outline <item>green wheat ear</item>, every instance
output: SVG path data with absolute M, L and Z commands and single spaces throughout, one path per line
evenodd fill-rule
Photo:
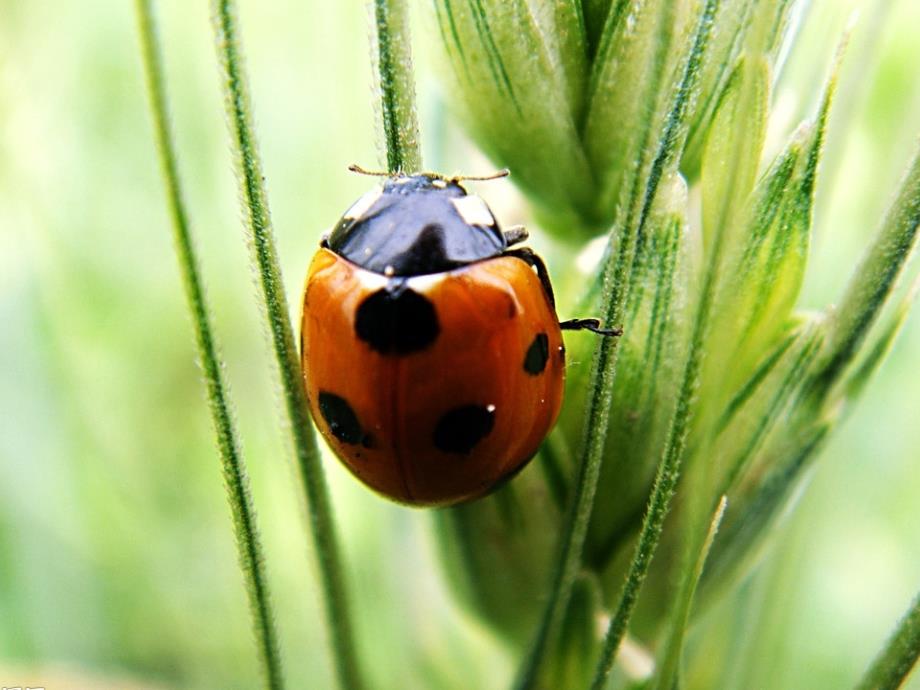
M 920 213 L 920 158 L 913 162 L 838 306 L 813 314 L 796 309 L 814 229 L 814 195 L 843 48 L 837 54 L 813 118 L 801 124 L 775 156 L 765 150 L 777 56 L 787 33 L 791 1 L 541 0 L 434 0 L 432 18 L 439 34 L 451 103 L 475 140 L 497 165 L 510 168 L 542 228 L 572 245 L 606 232 L 608 248 L 585 284 L 579 307 L 625 329 L 619 342 L 571 339 L 570 360 L 594 365 L 569 368 L 563 416 L 533 469 L 491 498 L 438 516 L 439 542 L 459 595 L 524 655 L 516 687 L 549 687 L 585 664 L 597 666 L 590 686 L 604 688 L 619 645 L 629 629 L 660 654 L 651 687 L 672 688 L 678 677 L 685 629 L 698 609 L 725 593 L 750 562 L 813 459 L 881 363 L 903 324 L 917 290 L 886 309 L 916 244 Z M 605 636 L 584 636 L 571 623 L 589 604 L 610 621 Z M 916 650 L 916 636 L 909 632 L 894 637 L 892 644 Z M 491 534 L 490 546 L 476 549 L 475 534 Z M 541 613 L 531 603 L 547 599 Z

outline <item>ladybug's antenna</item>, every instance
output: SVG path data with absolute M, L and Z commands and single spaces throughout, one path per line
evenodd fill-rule
M 381 177 L 393 177 L 394 174 L 384 171 L 373 171 L 365 169 L 357 164 L 351 164 L 347 167 L 349 171 L 363 175 Z
M 504 168 L 490 174 L 482 176 L 462 175 L 455 175 L 449 178 L 449 181 L 453 182 L 472 181 L 490 181 L 510 176 L 510 169 Z
M 449 177 L 436 173 L 420 173 L 432 178 L 441 179 L 451 183 L 459 183 L 465 181 L 491 181 L 509 176 L 510 172 L 506 167 L 490 174 L 481 176 L 473 175 L 454 175 Z M 380 177 L 399 177 L 408 174 L 401 172 L 393 173 L 385 171 L 368 170 L 357 164 L 353 163 L 348 166 L 348 170 L 362 175 Z

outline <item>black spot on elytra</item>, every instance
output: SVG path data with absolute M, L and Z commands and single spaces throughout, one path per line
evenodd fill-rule
M 320 411 L 333 436 L 344 443 L 353 444 L 361 443 L 367 446 L 370 439 L 363 431 L 357 416 L 347 401 L 343 398 L 332 393 L 321 391 L 318 399 Z
M 427 298 L 407 287 L 403 281 L 394 282 L 368 296 L 358 307 L 355 319 L 355 329 L 358 337 L 376 351 L 382 354 L 404 355 L 424 349 L 434 342 L 440 330 L 435 308 Z
M 438 422 L 434 432 L 433 440 L 436 447 L 443 452 L 452 453 L 468 454 L 476 444 L 491 432 L 494 426 L 495 410 L 493 406 L 485 406 L 472 404 L 454 408 L 443 415 Z
M 549 357 L 549 341 L 546 333 L 538 333 L 535 337 L 528 349 L 524 361 L 524 369 L 528 374 L 536 376 L 543 372 Z

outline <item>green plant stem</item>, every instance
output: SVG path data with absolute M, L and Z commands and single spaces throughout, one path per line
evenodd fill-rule
M 727 505 L 727 498 L 724 494 L 718 502 L 708 528 L 701 543 L 697 538 L 687 551 L 688 562 L 682 569 L 683 573 L 671 614 L 667 636 L 659 656 L 663 661 L 657 670 L 654 682 L 650 685 L 649 690 L 672 690 L 679 680 L 680 664 L 685 637 L 696 590 L 704 569 L 707 558 Z
M 851 362 L 891 294 L 906 263 L 912 254 L 920 234 L 920 150 L 915 155 L 881 227 L 872 244 L 867 250 L 839 305 L 829 339 L 830 352 L 826 355 L 827 361 L 817 379 L 819 393 L 827 389 L 837 378 L 842 370 Z
M 415 101 L 415 92 L 412 65 L 408 12 L 405 0 L 373 0 L 375 40 L 383 131 L 387 158 L 387 168 L 390 173 L 417 173 L 421 167 L 421 159 Z
M 241 176 L 243 209 L 251 236 L 251 246 L 271 341 L 279 372 L 282 394 L 299 470 L 305 493 L 312 535 L 318 561 L 325 614 L 334 654 L 335 668 L 340 687 L 352 690 L 363 687 L 353 637 L 350 611 L 346 595 L 345 580 L 329 496 L 312 427 L 311 420 L 272 231 L 268 205 L 251 117 L 250 99 L 243 69 L 234 2 L 230 0 L 213 0 L 214 29 L 222 70 L 231 134 Z
M 626 630 L 659 540 L 676 486 L 686 440 L 693 398 L 697 385 L 701 361 L 701 352 L 716 284 L 716 262 L 712 261 L 708 267 L 677 404 L 661 461 L 657 470 L 647 511 L 635 549 L 633 558 L 616 607 L 608 627 L 592 685 L 592 690 L 600 690 L 604 687 L 618 649 Z M 655 163 L 652 169 L 653 177 L 657 167 L 659 177 L 674 154 L 675 144 L 699 75 L 700 67 L 720 0 L 707 0 L 696 29 L 694 40 Z M 713 256 L 718 257 L 722 232 L 713 243 Z
M 223 377 L 197 257 L 192 241 L 189 221 L 182 194 L 175 150 L 170 130 L 161 54 L 150 0 L 136 0 L 142 54 L 157 146 L 166 188 L 176 251 L 206 385 L 208 400 L 221 461 L 222 472 L 231 512 L 240 563 L 243 574 L 266 689 L 279 690 L 284 686 L 261 544 L 257 528 L 255 511 L 249 491 L 246 470 L 233 420 L 230 401 Z
M 920 657 L 920 595 L 918 595 L 885 646 L 880 652 L 855 690 L 894 690 L 902 685 Z
M 527 690 L 537 683 L 540 666 L 550 646 L 565 612 L 579 567 L 592 509 L 609 426 L 609 414 L 618 353 L 618 341 L 604 338 L 599 344 L 592 371 L 592 379 L 596 382 L 588 402 L 582 452 L 561 534 L 559 553 L 553 569 L 549 597 L 534 640 L 520 669 L 515 684 L 516 690 Z M 606 264 L 603 285 L 610 285 L 605 296 L 604 323 L 618 325 L 622 320 L 629 289 L 629 277 L 635 256 L 636 239 L 643 232 L 662 178 L 675 157 L 679 142 L 685 134 L 682 129 L 692 91 L 695 87 L 703 51 L 713 19 L 718 0 L 708 0 L 700 19 L 684 72 L 647 178 L 636 176 L 630 198 L 630 206 L 613 259 Z

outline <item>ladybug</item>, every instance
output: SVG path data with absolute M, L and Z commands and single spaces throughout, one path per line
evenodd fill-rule
M 447 506 L 481 497 L 512 477 L 532 458 L 558 417 L 563 396 L 565 352 L 562 329 L 586 329 L 610 336 L 620 332 L 601 329 L 596 319 L 578 319 L 560 323 L 556 314 L 553 291 L 544 262 L 530 248 L 514 247 L 528 237 L 520 225 L 503 232 L 486 203 L 460 185 L 463 178 L 424 173 L 389 176 L 350 207 L 322 243 L 310 265 L 303 294 L 301 344 L 304 383 L 315 423 L 335 453 L 356 477 L 379 493 L 398 502 L 418 506 Z

